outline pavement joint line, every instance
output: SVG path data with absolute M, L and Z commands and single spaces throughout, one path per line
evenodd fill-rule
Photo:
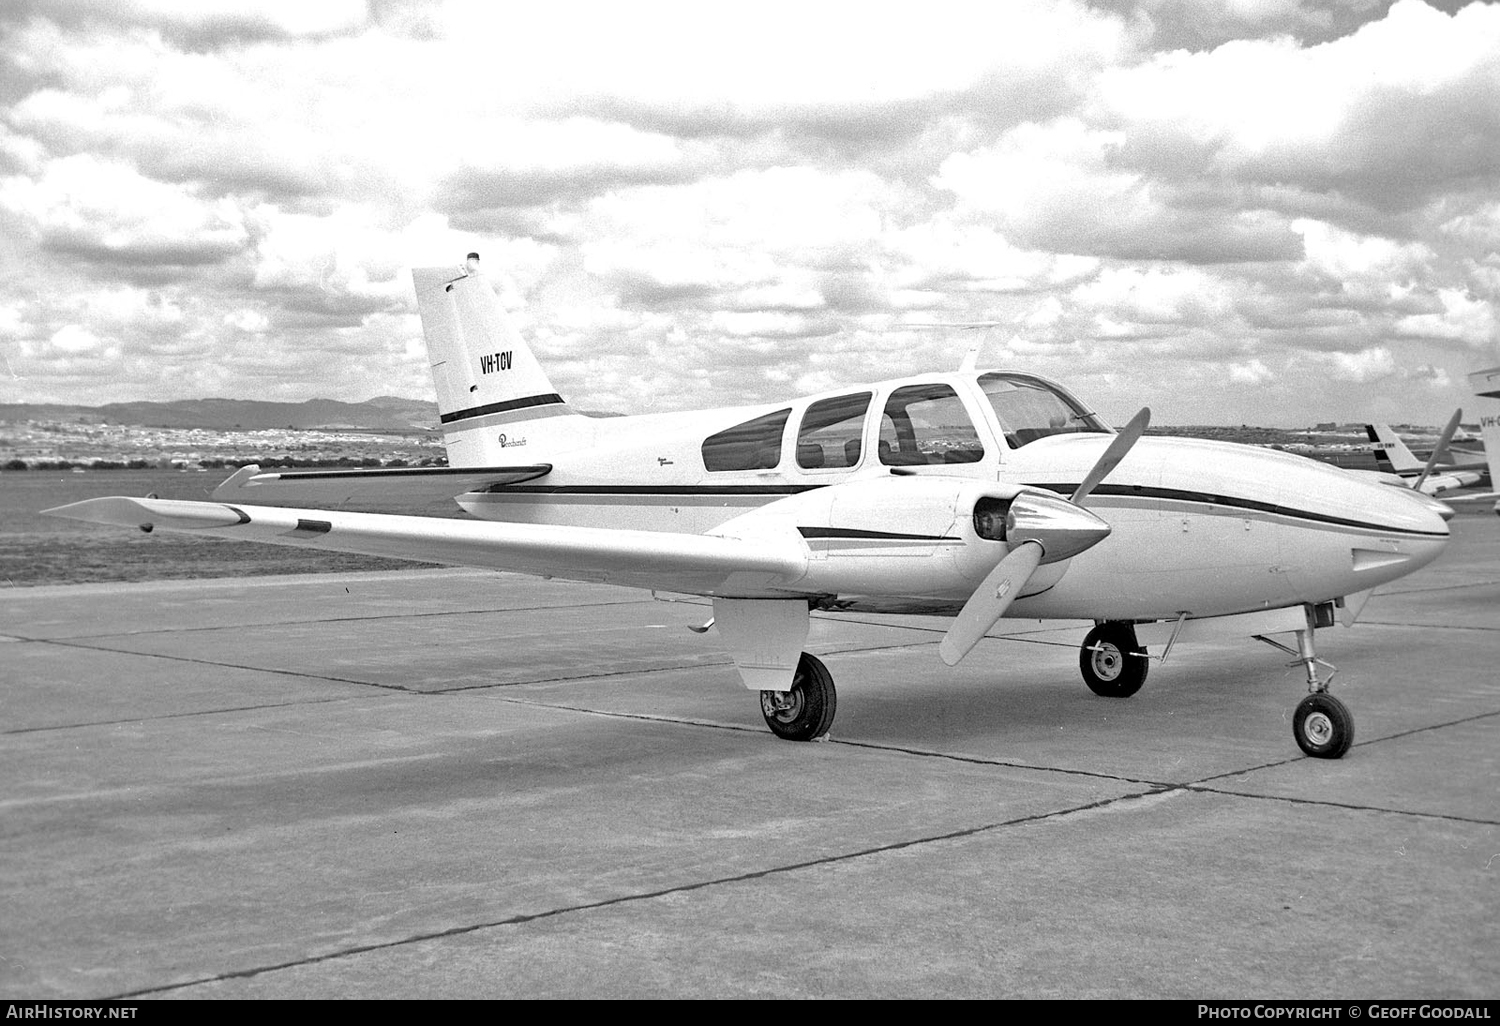
M 1081 776 L 1150 787 L 1166 791 L 1183 786 L 1176 783 L 1059 766 L 1049 766 L 990 757 L 943 752 L 863 741 L 829 737 L 830 743 L 879 751 L 890 752 L 945 761 L 1077 776 Z
M 167 993 L 192 987 L 238 979 L 247 979 L 273 972 L 319 964 L 348 957 L 528 923 L 575 913 L 587 912 L 762 879 L 869 858 L 925 845 L 965 839 L 994 831 L 1057 819 L 1180 789 L 1175 785 L 1165 789 L 1155 788 L 1078 805 L 866 848 L 799 862 L 589 902 L 432 931 L 390 941 L 361 945 L 266 966 L 230 971 L 183 982 L 128 991 L 94 1000 L 118 1000 Z
M 1258 801 L 1279 802 L 1299 806 L 1307 806 L 1376 813 L 1405 817 L 1486 826 L 1500 826 L 1500 821 L 1445 813 L 1426 812 L 1380 806 L 1345 803 L 1309 798 L 1301 798 L 1239 791 L 1227 788 L 1206 786 L 1191 783 L 1182 785 L 1185 790 L 1200 793 L 1236 797 Z
M 1359 624 L 1371 626 L 1380 626 L 1424 630 L 1447 631 L 1475 631 L 1488 632 L 1500 630 L 1500 627 L 1453 624 L 1436 625 L 1372 620 L 1360 620 Z
M 1080 776 L 1153 788 L 1158 793 L 1182 790 L 1302 804 L 1487 825 L 1500 825 L 1500 821 L 1438 813 L 1430 813 L 1377 806 L 1368 806 L 1243 792 L 1230 788 L 1209 786 L 1211 781 L 1245 775 L 1304 761 L 1311 757 L 1301 755 L 1204 777 L 1196 781 L 1176 782 L 1060 766 L 1055 766 L 839 738 L 830 734 L 819 740 L 826 743 L 973 765 L 1035 771 L 1039 773 Z M 502 701 L 534 707 L 563 710 L 603 717 L 696 726 L 759 735 L 764 732 L 755 727 L 642 713 L 631 713 L 503 698 Z M 1368 746 L 1402 737 L 1500 716 L 1500 712 L 1489 712 L 1442 723 L 1428 725 L 1355 743 L 1355 747 Z
M 290 676 L 300 678 L 364 686 L 389 691 L 417 695 L 425 692 L 401 686 L 282 668 L 246 665 L 163 653 L 137 652 L 98 645 L 79 644 L 75 639 L 34 639 L 39 643 L 121 655 L 130 655 L 148 659 L 160 659 L 221 668 Z
M 1436 592 L 1468 589 L 1483 587 L 1490 587 L 1500 584 L 1500 580 L 1489 579 L 1470 582 L 1438 584 L 1427 587 L 1411 587 L 1397 590 L 1379 591 L 1371 598 L 1418 594 L 1428 594 Z
M 63 639 L 30 638 L 17 636 L 15 640 L 34 641 L 64 640 L 71 641 L 197 632 L 303 626 L 396 619 L 414 619 L 442 616 L 459 616 L 576 609 L 591 609 L 609 605 L 633 605 L 639 603 L 623 601 L 605 603 L 537 607 L 510 607 L 501 609 L 437 610 L 426 612 L 408 612 L 345 617 L 331 617 L 315 619 L 226 624 L 209 626 L 159 627 L 99 634 L 78 635 Z
M 0 730 L 0 736 L 7 736 L 52 731 L 147 723 L 173 719 L 291 707 L 351 700 L 352 696 L 334 696 L 330 697 L 315 697 L 254 705 L 218 708 L 109 720 L 27 727 Z
M 1080 776 L 1168 790 L 1185 786 L 1178 783 L 1058 766 L 1050 766 L 963 754 L 949 753 L 834 737 L 830 734 L 820 738 L 820 742 L 845 746 L 959 763 Z M 538 708 L 563 710 L 602 717 L 684 725 L 739 732 L 770 738 L 763 730 L 755 726 L 665 716 L 656 714 L 623 712 L 547 703 L 534 703 L 512 698 L 502 698 L 501 701 Z
M 155 652 L 141 652 L 85 642 L 166 632 L 147 631 L 128 634 L 95 635 L 62 639 L 54 638 L 18 638 L 21 641 L 152 659 L 156 658 L 222 668 L 287 675 L 301 678 L 358 685 L 416 695 L 442 695 L 531 685 L 590 681 L 655 672 L 672 672 L 691 669 L 710 669 L 733 665 L 732 659 L 717 657 L 677 665 L 657 666 L 578 674 L 572 676 L 460 685 L 451 687 L 418 688 L 347 678 L 277 667 L 256 666 Z M 928 643 L 890 645 L 839 649 L 827 654 L 846 655 L 922 647 Z
M 1410 728 L 1377 738 L 1373 738 L 1366 741 L 1355 741 L 1354 747 L 1411 736 L 1417 734 L 1448 727 L 1461 725 L 1500 716 L 1500 710 L 1493 710 L 1488 712 L 1478 713 L 1453 720 Z

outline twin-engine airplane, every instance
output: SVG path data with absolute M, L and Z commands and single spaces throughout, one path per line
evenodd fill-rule
M 1079 656 L 1083 680 L 1100 696 L 1128 697 L 1146 680 L 1149 644 L 1163 649 L 1222 627 L 1262 639 L 1290 653 L 1306 672 L 1309 693 L 1295 709 L 1294 737 L 1309 755 L 1336 759 L 1353 743 L 1353 719 L 1320 674 L 1314 630 L 1354 619 L 1373 588 L 1409 574 L 1437 557 L 1449 538 L 1444 506 L 1422 495 L 1295 455 L 1211 441 L 1142 436 L 1150 416 L 1145 408 L 1118 433 L 1063 387 L 1030 374 L 972 367 L 841 389 L 789 401 L 713 411 L 597 419 L 573 413 L 512 328 L 472 254 L 466 268 L 416 269 L 414 279 L 451 467 L 438 469 L 260 473 L 243 467 L 203 503 L 111 496 L 47 511 L 77 519 L 616 584 L 712 600 L 713 624 L 775 735 L 804 742 L 827 734 L 835 714 L 836 690 L 824 663 L 804 650 L 811 610 L 923 613 L 954 617 L 937 651 L 954 665 L 1004 616 L 1094 620 Z M 288 500 L 346 507 L 399 493 L 454 495 L 471 520 L 264 505 Z

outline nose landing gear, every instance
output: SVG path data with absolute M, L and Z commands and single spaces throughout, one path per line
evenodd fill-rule
M 1348 751 L 1354 741 L 1354 725 L 1352 715 L 1345 704 L 1327 691 L 1336 667 L 1316 657 L 1314 639 L 1315 627 L 1332 625 L 1332 604 L 1305 605 L 1306 627 L 1296 632 L 1297 646 L 1295 650 L 1262 635 L 1257 638 L 1295 656 L 1295 660 L 1287 665 L 1306 667 L 1309 694 L 1297 705 L 1293 715 L 1293 733 L 1298 746 L 1309 756 L 1330 759 L 1340 758 Z M 1328 668 L 1328 678 L 1319 678 L 1319 666 Z

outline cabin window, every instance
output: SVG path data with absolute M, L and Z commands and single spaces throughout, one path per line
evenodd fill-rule
M 929 465 L 978 462 L 985 452 L 973 423 L 956 392 L 946 384 L 930 383 L 903 387 L 893 392 L 884 407 L 879 443 L 880 462 L 892 466 Z
M 715 472 L 774 469 L 780 461 L 782 438 L 791 410 L 788 408 L 739 424 L 711 436 L 702 443 L 702 456 L 707 471 Z
M 1039 379 L 1024 375 L 989 373 L 978 378 L 981 388 L 990 402 L 1006 439 L 1014 449 L 1046 436 L 1063 433 L 1108 433 L 1109 429 L 1074 398 L 1061 390 Z
M 804 469 L 837 469 L 854 467 L 860 462 L 864 419 L 874 393 L 865 392 L 818 401 L 809 406 L 802 418 L 797 439 L 796 456 L 798 466 Z

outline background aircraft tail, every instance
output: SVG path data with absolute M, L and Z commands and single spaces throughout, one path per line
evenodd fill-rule
M 1367 434 L 1372 444 L 1372 450 L 1380 471 L 1408 476 L 1420 473 L 1425 466 L 1424 462 L 1418 459 L 1394 431 L 1387 424 L 1365 424 Z
M 1500 366 L 1469 373 L 1468 378 L 1473 394 L 1482 401 L 1478 403 L 1480 424 L 1490 476 L 1490 488 L 1500 490 Z M 1497 512 L 1500 512 L 1500 503 L 1497 503 Z
M 473 467 L 532 461 L 546 454 L 587 444 L 589 420 L 571 411 L 529 349 L 510 323 L 489 282 L 479 273 L 478 256 L 470 253 L 466 267 L 413 268 L 413 280 L 435 386 L 444 440 L 450 467 Z

